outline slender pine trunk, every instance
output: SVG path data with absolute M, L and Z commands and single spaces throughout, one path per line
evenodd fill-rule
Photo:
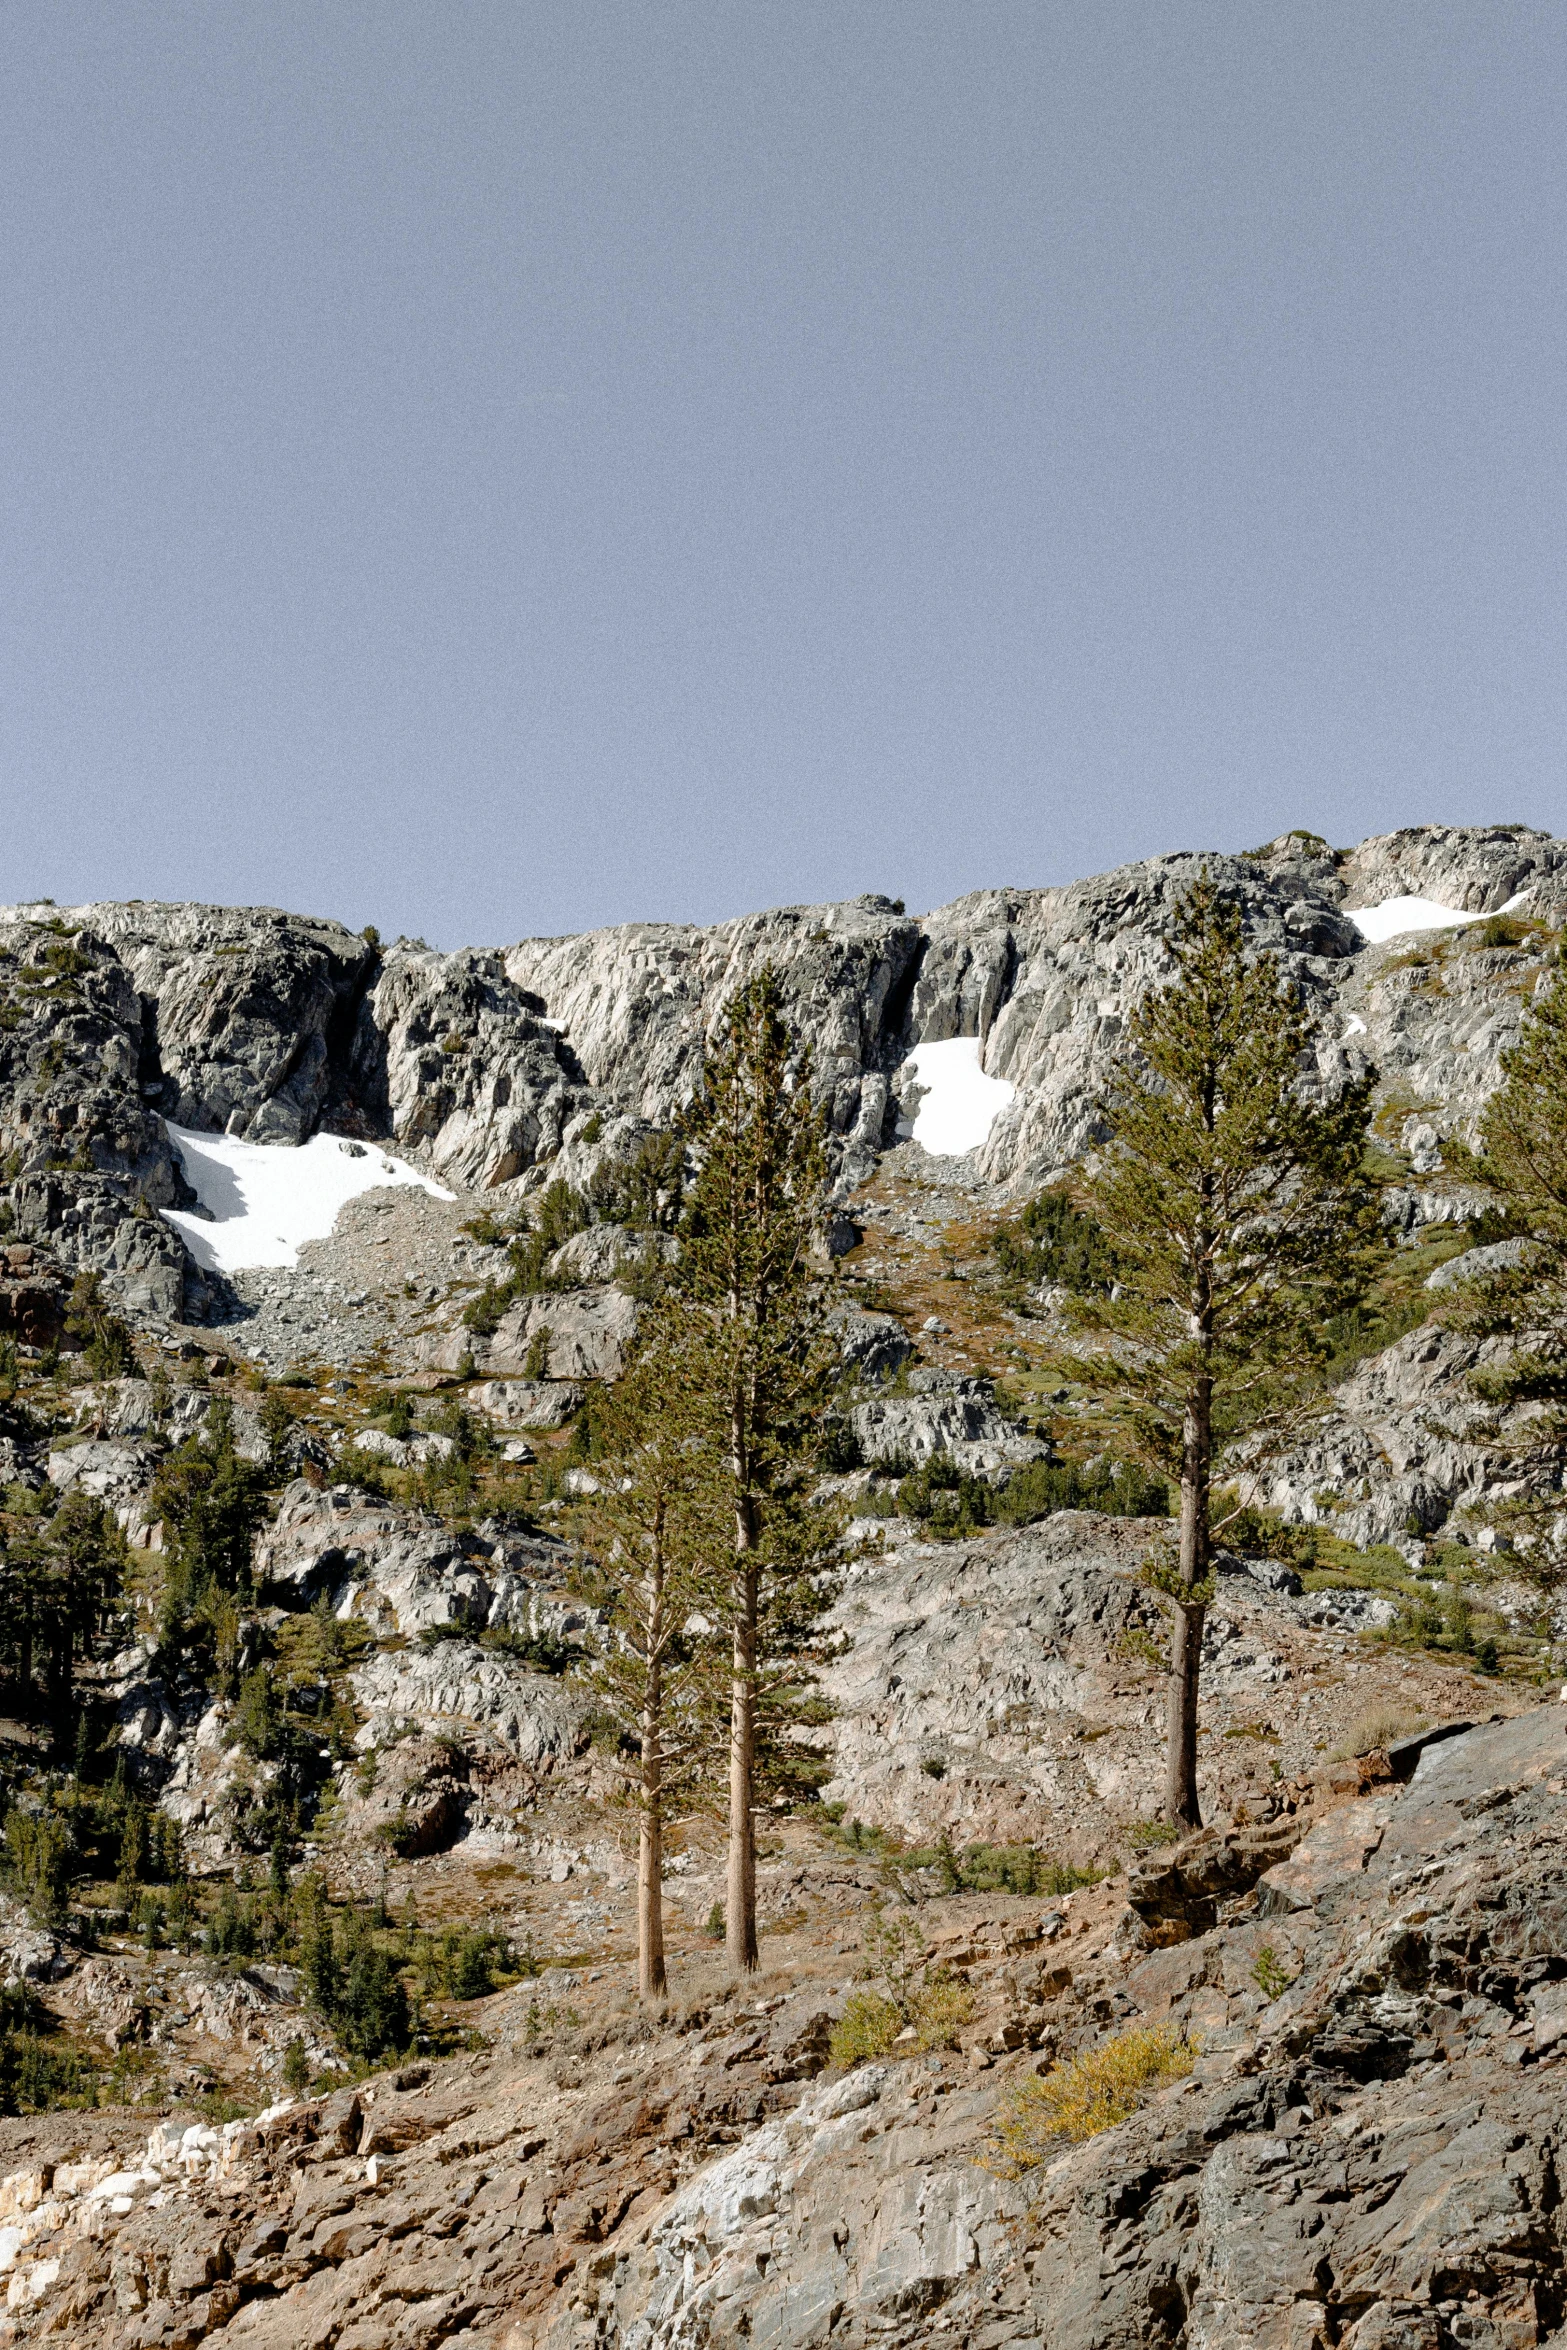
M 660 1665 L 656 1654 L 650 1659 L 641 1724 L 641 1755 L 638 1899 L 638 1995 L 643 2002 L 662 2002 L 667 1994 L 662 1902 L 662 1817 L 663 1795 L 662 1752 L 662 1686 Z
M 749 1526 L 742 1514 L 736 1563 L 732 1656 L 729 1835 L 726 1892 L 726 1956 L 733 1975 L 754 1973 L 760 1965 L 756 1918 L 754 1812 L 755 1719 L 755 1671 L 757 1623 L 757 1574 L 750 1557 Z
M 1205 1607 L 1178 1600 L 1173 1628 L 1171 1689 L 1169 1702 L 1166 1809 L 1171 1824 L 1193 1830 L 1201 1825 L 1197 1780 L 1197 1742 L 1200 1669 Z M 1179 1538 L 1179 1579 L 1187 1590 L 1206 1582 L 1211 1556 L 1209 1489 L 1211 1458 L 1211 1383 L 1205 1372 L 1197 1377 L 1184 1415 Z

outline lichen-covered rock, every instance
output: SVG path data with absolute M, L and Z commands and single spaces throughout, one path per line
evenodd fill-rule
M 50 1251 L 21 1242 L 0 1251 L 0 1330 L 29 1346 L 42 1349 L 67 1343 L 66 1324 L 70 1287 L 59 1264 Z
M 550 1430 L 564 1425 L 582 1405 L 585 1390 L 578 1384 L 570 1381 L 492 1380 L 469 1390 L 470 1407 L 504 1428 Z
M 671 2201 L 648 2234 L 647 2256 L 617 2295 L 613 2338 L 630 2350 L 744 2339 L 804 2345 L 842 2333 L 848 2315 L 859 2338 L 904 2337 L 911 2319 L 931 2315 L 984 2268 L 1001 2266 L 1025 2201 L 1018 2191 L 973 2166 L 964 2143 L 979 2099 L 959 2095 L 944 2118 L 948 2128 L 922 2131 L 917 2149 L 896 2127 L 897 2084 L 884 2068 L 868 2066 L 809 2093 L 796 2107 L 701 2173 Z M 575 2341 L 566 2321 L 543 2339 L 548 2349 Z
M 468 1797 L 467 1766 L 460 1745 L 415 1737 L 378 1749 L 367 1739 L 365 1748 L 373 1766 L 346 1775 L 341 1793 L 337 1832 L 348 1837 L 384 1840 L 400 1857 L 424 1856 L 449 1849 L 464 1830 Z
M 439 1726 L 487 1733 L 533 1770 L 546 1770 L 578 1753 L 586 1742 L 590 1705 L 586 1692 L 527 1669 L 503 1654 L 462 1639 L 450 1639 L 433 1646 L 378 1653 L 351 1677 L 355 1700 L 367 1719 L 359 1740 L 365 1748 L 393 1744 L 398 1738 Z
M 694 1090 L 704 1051 L 736 986 L 766 962 L 778 973 L 789 1015 L 811 1042 L 815 1078 L 850 1166 L 866 1173 L 889 1130 L 889 1072 L 902 1055 L 908 999 L 922 948 L 921 928 L 884 898 L 872 896 L 834 907 L 781 909 L 703 930 L 689 925 L 634 924 L 569 939 L 524 941 L 506 953 L 506 972 L 559 1026 L 591 1085 L 617 1107 L 656 1125 L 666 1125 Z
M 559 1544 L 487 1522 L 487 1529 L 452 1530 L 436 1519 L 380 1502 L 353 1486 L 318 1488 L 301 1478 L 285 1488 L 273 1523 L 256 1541 L 255 1568 L 258 1580 L 293 1607 L 311 1605 L 324 1596 L 339 1617 L 366 1623 L 379 1633 L 409 1637 L 446 1626 L 559 1639 L 582 1629 L 591 1614 L 564 1589 L 565 1554 Z
M 1054 1849 L 1074 1844 L 1102 1813 L 1105 1796 L 1139 1817 L 1155 1807 L 1154 1759 L 1128 1769 L 1125 1760 L 1067 1735 L 1074 1723 L 1106 1719 L 1123 1647 L 1134 1632 L 1148 1642 L 1163 1628 L 1157 1605 L 1134 1578 L 1158 1526 L 1063 1512 L 1033 1527 L 961 1544 L 914 1543 L 851 1565 L 832 1619 L 847 1644 L 825 1680 L 836 1713 L 830 1733 L 835 1775 L 823 1794 L 848 1804 L 859 1817 L 923 1841 L 941 1826 L 967 1839 L 1036 1840 Z
M 1515 1471 L 1496 1449 L 1496 1416 L 1474 1396 L 1469 1375 L 1495 1352 L 1495 1346 L 1425 1324 L 1359 1364 L 1332 1395 L 1330 1406 L 1288 1451 L 1262 1465 L 1253 1480 L 1256 1497 L 1298 1523 L 1324 1523 L 1353 1544 L 1415 1544 L 1414 1559 L 1420 1561 L 1419 1538 L 1444 1527 L 1456 1511 L 1482 1522 Z
M 868 1463 L 920 1465 L 940 1454 L 968 1473 L 988 1475 L 1048 1457 L 1049 1445 L 1018 1430 L 997 1411 L 990 1381 L 927 1369 L 911 1374 L 908 1394 L 872 1397 L 853 1406 L 848 1417 L 862 1456 Z
M 865 1311 L 849 1301 L 835 1305 L 828 1314 L 827 1325 L 846 1367 L 862 1382 L 877 1383 L 893 1377 L 914 1355 L 914 1345 L 895 1316 L 889 1313 Z

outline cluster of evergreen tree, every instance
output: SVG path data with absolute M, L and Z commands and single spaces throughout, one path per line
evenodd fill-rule
M 826 1170 L 824 1120 L 811 1095 L 809 1058 L 787 1029 L 776 975 L 765 969 L 738 991 L 678 1140 L 691 1171 L 679 1206 L 679 1260 L 644 1320 L 639 1348 L 602 1421 L 593 1539 L 610 1577 L 611 1638 L 593 1671 L 601 1701 L 620 1726 L 639 1822 L 639 1982 L 644 1998 L 662 1998 L 666 1987 L 660 1883 L 664 1820 L 671 1806 L 714 1797 L 726 1779 L 729 1837 L 724 1930 L 730 1964 L 741 1975 L 758 1967 L 755 1882 L 757 1806 L 801 1793 L 817 1776 L 811 1751 L 790 1734 L 821 1711 L 811 1685 L 841 1519 L 812 1500 L 824 1458 L 837 1365 L 824 1328 L 824 1295 L 812 1255 Z M 674 1154 L 661 1161 L 661 1182 L 674 1181 Z
M 59 1747 L 69 1754 L 75 1738 L 74 1674 L 118 1608 L 127 1557 L 124 1537 L 107 1505 L 76 1489 L 68 1492 L 52 1517 L 28 1515 L 10 1518 L 0 1559 L 0 1655 L 12 1684 L 16 1708 L 25 1718 L 42 1717 Z
M 302 1972 L 310 1999 L 349 2052 L 368 2058 L 410 2046 L 414 2032 L 414 2009 L 398 1961 L 377 1938 L 375 1929 L 363 1912 L 353 1907 L 334 1913 L 328 1908 L 323 1881 L 315 1879 L 309 1889 L 299 1936 Z
M 1028 1525 L 1061 1510 L 1082 1510 L 1123 1517 L 1168 1517 L 1170 1505 L 1167 1480 L 1137 1462 L 1100 1458 L 1090 1462 L 1042 1461 L 1025 1464 L 1000 1484 L 964 1472 L 946 1457 L 938 1454 L 902 1479 L 896 1491 L 899 1513 L 920 1520 L 938 1537 L 957 1538 L 994 1525 Z
M 233 1673 L 238 1610 L 254 1601 L 252 1562 L 254 1538 L 267 1513 L 273 1466 L 247 1460 L 236 1448 L 232 1402 L 221 1395 L 212 1401 L 203 1425 L 167 1457 L 155 1481 L 150 1504 L 163 1523 L 163 1571 L 157 1635 L 166 1652 L 190 1652 L 221 1680 Z
M 1095 1218 L 1078 1207 L 1065 1190 L 1051 1188 L 1030 1201 L 1016 1220 L 1001 1225 L 991 1245 L 1000 1271 L 1010 1284 L 1023 1289 L 1056 1284 L 1077 1295 L 1107 1290 L 1115 1281 L 1115 1256 L 1112 1244 Z
M 727 1753 L 729 1855 L 722 1927 L 734 1972 L 756 1968 L 755 1823 L 759 1803 L 800 1793 L 811 1779 L 811 1748 L 797 1734 L 821 1709 L 812 1686 L 840 1521 L 811 1498 L 831 1449 L 836 1368 L 823 1326 L 824 1293 L 811 1248 L 824 1197 L 825 1137 L 806 1054 L 787 1030 L 775 975 L 764 970 L 736 995 L 681 1136 L 692 1168 L 679 1214 L 680 1255 L 605 1419 L 594 1542 L 611 1576 L 613 1638 L 595 1668 L 601 1698 L 617 1723 L 640 1820 L 639 1975 L 645 1999 L 665 1994 L 660 1888 L 663 1823 L 669 1807 L 713 1798 L 716 1757 Z M 1241 1430 L 1290 1424 L 1323 1360 L 1322 1322 L 1361 1294 L 1379 1257 L 1377 1201 L 1363 1164 L 1370 1079 L 1319 1102 L 1300 1081 L 1310 1024 L 1275 958 L 1248 952 L 1238 912 L 1204 881 L 1181 912 L 1174 947 L 1176 977 L 1132 1022 L 1131 1053 L 1106 1112 L 1112 1138 L 1078 1205 L 1053 1193 L 1024 1220 L 1006 1270 L 1065 1282 L 1086 1339 L 1079 1374 L 1130 1403 L 1135 1462 L 1093 1472 L 1061 1463 L 1014 1478 L 1010 1502 L 943 1464 L 904 1482 L 910 1504 L 934 1519 L 1028 1517 L 1081 1502 L 1162 1513 L 1169 1483 L 1180 1491 L 1180 1545 L 1168 1567 L 1151 1569 L 1176 1614 L 1168 1804 L 1173 1820 L 1196 1824 L 1197 1674 L 1210 1577 L 1212 1455 Z

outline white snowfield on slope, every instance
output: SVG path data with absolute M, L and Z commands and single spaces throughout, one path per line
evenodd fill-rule
M 980 1039 L 969 1036 L 920 1045 L 903 1063 L 925 1090 L 917 1106 L 913 1125 L 899 1128 L 934 1156 L 961 1156 L 985 1143 L 995 1119 L 1015 1097 L 1016 1088 L 1010 1081 L 989 1076 L 982 1070 Z
M 1348 919 L 1354 923 L 1368 943 L 1379 944 L 1397 936 L 1415 932 L 1465 926 L 1490 918 L 1487 914 L 1465 912 L 1419 896 L 1398 896 L 1363 909 L 1345 909 Z M 1505 914 L 1518 910 L 1529 893 L 1526 889 L 1515 894 L 1497 912 Z
M 212 1220 L 188 1211 L 162 1210 L 202 1268 L 228 1273 L 253 1268 L 296 1266 L 302 1244 L 329 1236 L 345 1202 L 374 1187 L 413 1185 L 444 1201 L 455 1196 L 377 1146 L 321 1132 L 302 1145 L 252 1143 L 220 1133 L 196 1132 L 165 1122 L 186 1177 Z

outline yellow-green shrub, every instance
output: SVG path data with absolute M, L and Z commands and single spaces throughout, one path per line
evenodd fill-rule
M 852 1993 L 830 2039 L 830 2056 L 832 2063 L 846 2067 L 887 2054 L 904 2026 L 903 2011 L 892 2001 L 874 1992 Z
M 908 2013 L 915 2030 L 915 2049 L 921 2053 L 956 2047 L 961 2029 L 973 2019 L 975 1996 L 967 1983 L 945 1971 L 932 1973 L 909 2001 Z
M 1191 2072 L 1197 2047 L 1167 2026 L 1133 2028 L 1054 2067 L 1047 2076 L 1026 2075 L 1007 2091 L 994 2124 L 998 2166 L 1014 2176 L 1037 2165 L 1055 2151 L 1060 2141 L 1082 2141 L 1131 2117 L 1148 2093 Z

